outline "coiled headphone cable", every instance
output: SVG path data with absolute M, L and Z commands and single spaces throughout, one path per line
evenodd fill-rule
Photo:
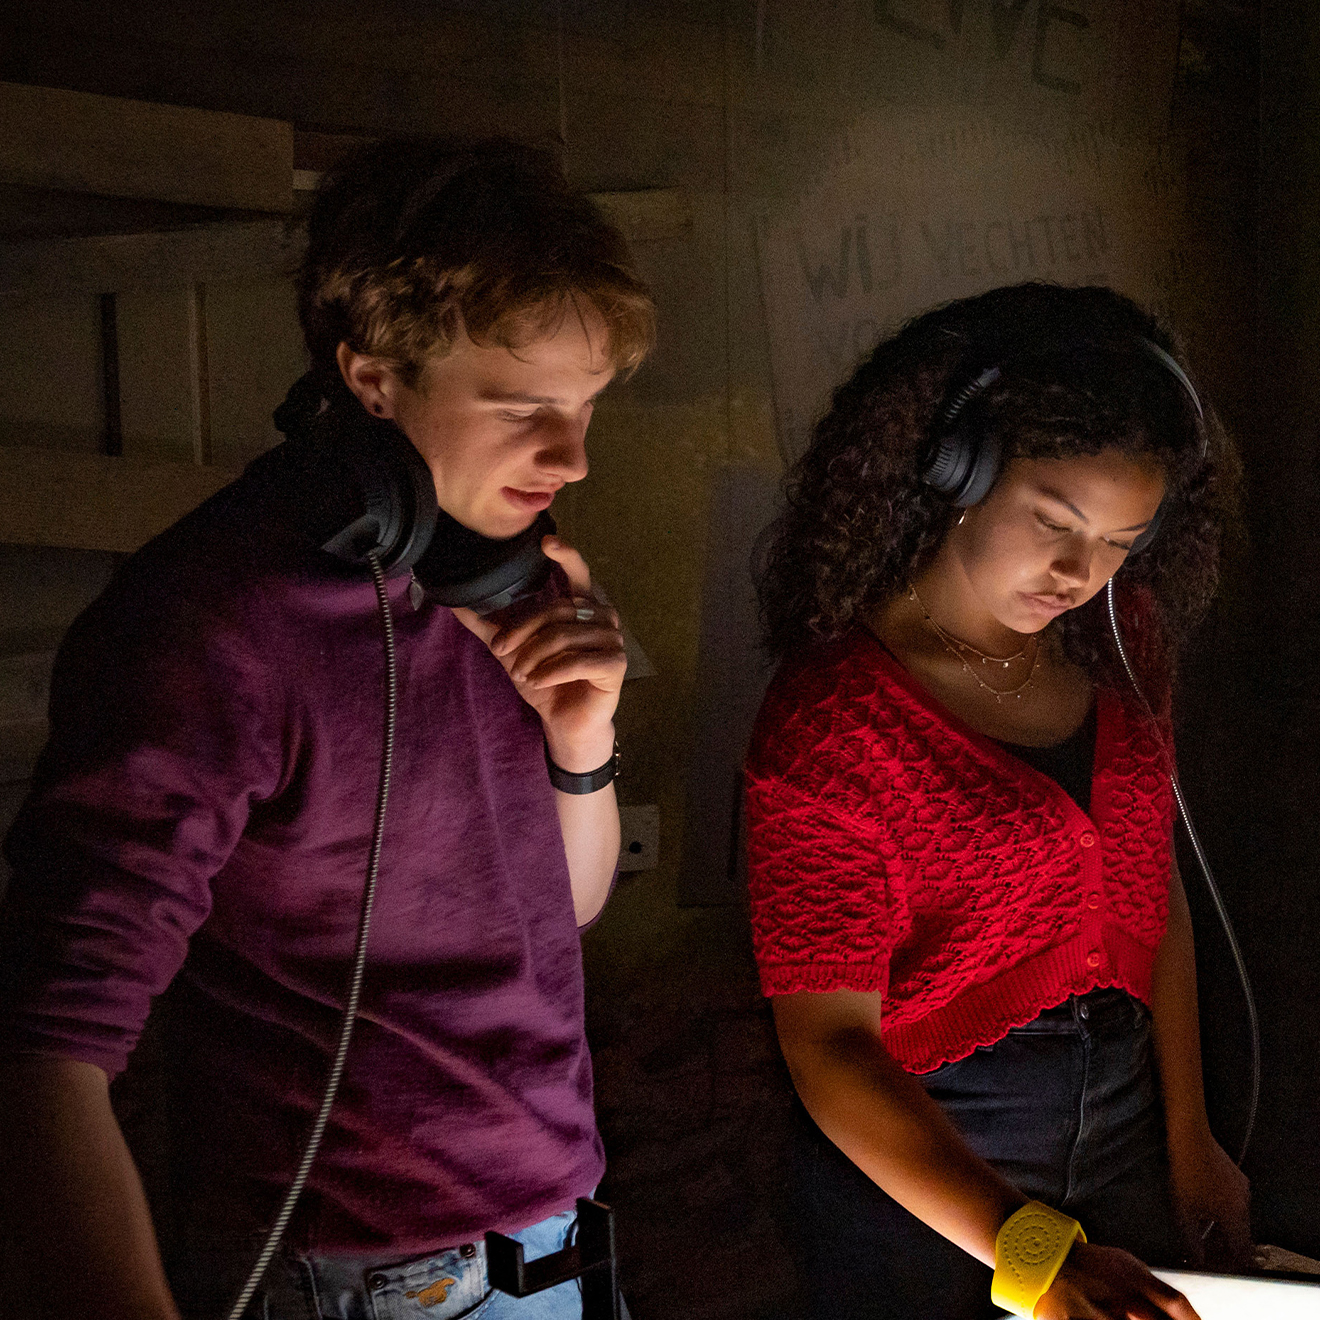
M 306 1182 L 323 1137 L 342 1076 L 349 1043 L 357 1015 L 365 969 L 367 944 L 379 870 L 385 816 L 392 776 L 397 709 L 397 666 L 393 620 L 379 551 L 372 550 L 368 557 L 382 623 L 386 666 L 385 719 L 382 757 L 371 843 L 352 968 L 337 1048 L 322 1100 L 297 1171 L 256 1262 L 228 1316 L 228 1320 L 241 1320 L 281 1241 Z

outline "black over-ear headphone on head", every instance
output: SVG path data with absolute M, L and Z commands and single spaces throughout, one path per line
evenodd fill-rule
M 1000 471 L 1002 453 L 998 438 L 977 424 L 975 401 L 1000 379 L 1004 365 L 1012 360 L 1012 354 L 1001 363 L 984 367 L 956 390 L 940 414 L 940 419 L 921 464 L 921 480 L 946 496 L 953 505 L 964 508 L 978 503 L 989 491 Z M 1186 372 L 1171 354 L 1150 339 L 1137 335 L 1134 342 L 1144 354 L 1174 378 L 1190 402 L 1196 415 L 1200 462 L 1204 460 L 1208 444 L 1202 404 Z M 1163 500 L 1149 526 L 1135 539 L 1129 554 L 1140 553 L 1154 539 L 1167 503 Z
M 985 497 L 999 472 L 1002 450 L 997 438 L 978 425 L 971 404 L 998 380 L 1013 355 L 1006 355 L 999 365 L 983 366 L 974 376 L 967 372 L 942 412 L 920 467 L 920 479 L 948 498 L 954 506 L 966 508 Z M 1253 990 L 1232 924 L 1186 805 L 1172 759 L 1128 656 L 1119 628 L 1112 577 L 1106 587 L 1108 618 L 1121 666 L 1151 721 L 1165 757 L 1179 816 L 1183 820 L 1228 940 L 1244 993 L 1252 1048 L 1251 1096 L 1238 1164 L 1244 1159 L 1255 1123 L 1260 1085 L 1260 1034 Z M 1133 336 L 1137 348 L 1175 380 L 1193 408 L 1198 439 L 1198 462 L 1204 463 L 1208 448 L 1208 436 L 1202 404 L 1186 372 L 1168 351 L 1144 336 Z M 1145 549 L 1155 536 L 1167 503 L 1166 495 L 1149 525 L 1135 540 L 1129 555 Z
M 388 576 L 411 571 L 429 599 L 440 605 L 469 608 L 482 615 L 492 613 L 542 590 L 556 567 L 541 551 L 541 538 L 556 531 L 554 519 L 544 511 L 521 533 L 504 541 L 488 538 L 464 526 L 439 507 L 432 473 L 415 446 L 393 421 L 372 417 L 344 385 L 324 387 L 314 372 L 297 381 L 274 415 L 275 426 L 290 438 L 249 465 L 248 472 L 280 485 L 298 529 L 322 550 L 365 577 L 369 576 L 368 556 L 374 551 Z

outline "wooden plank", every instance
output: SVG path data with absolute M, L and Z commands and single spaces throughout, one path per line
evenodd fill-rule
M 209 383 L 210 451 L 214 462 L 236 470 L 282 439 L 273 424 L 272 413 L 285 397 L 290 385 L 309 369 L 293 289 L 289 281 L 268 279 L 212 283 L 206 289 L 205 324 Z
M 693 207 L 691 198 L 686 190 L 678 188 L 596 193 L 591 197 L 622 232 L 630 245 L 686 238 L 690 235 L 693 225 Z
M 590 195 L 592 199 L 622 231 L 631 244 L 686 238 L 691 231 L 693 224 L 693 205 L 689 193 L 683 188 L 602 192 Z M 295 171 L 295 190 L 309 192 L 315 190 L 324 176 L 321 172 L 305 169 Z
M 96 295 L 73 294 L 0 297 L 0 416 L 0 444 L 30 445 L 97 453 L 105 426 L 101 354 L 102 350 L 100 307 Z
M 231 470 L 178 463 L 137 464 L 125 459 L 30 448 L 0 447 L 0 543 L 132 552 L 236 477 Z
M 192 284 L 288 273 L 296 263 L 303 239 L 278 219 L 200 225 L 158 232 L 108 235 L 0 244 L 0 292 L 27 293 L 77 291 L 96 293 L 182 287 Z
M 27 186 L 244 210 L 287 212 L 292 209 L 293 125 L 283 121 L 12 83 L 0 83 L 0 179 Z
M 137 290 L 116 295 L 120 377 L 119 403 L 122 422 L 122 454 L 135 463 L 186 462 L 195 457 L 194 376 L 191 347 L 191 296 L 188 287 L 165 290 Z
M 190 287 L 187 297 L 191 431 L 193 446 L 193 461 L 199 465 L 210 465 L 213 461 L 211 414 L 211 382 L 209 340 L 207 327 L 206 284 L 196 283 Z
M 205 224 L 156 232 L 75 237 L 0 244 L 0 293 L 82 292 L 101 293 L 183 287 L 187 285 L 280 276 L 292 273 L 301 253 L 304 235 L 276 219 Z M 593 198 L 634 245 L 689 237 L 693 223 L 692 197 L 682 188 L 593 194 Z
M 36 188 L 0 181 L 0 242 L 9 243 L 98 235 L 127 234 L 177 229 L 237 218 L 252 219 L 258 213 L 240 212 L 204 206 L 188 206 L 150 199 L 109 197 L 89 193 Z
M 0 727 L 37 722 L 45 718 L 49 700 L 51 671 L 55 655 L 53 648 L 0 657 Z

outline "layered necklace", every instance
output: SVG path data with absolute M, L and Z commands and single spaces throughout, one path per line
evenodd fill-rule
M 994 696 L 998 703 L 1008 696 L 1019 700 L 1033 682 L 1040 650 L 1039 635 L 1034 633 L 1020 650 L 1008 656 L 989 655 L 945 630 L 933 619 L 913 584 L 909 583 L 909 596 L 920 610 L 926 623 L 939 638 L 945 647 L 981 689 Z M 985 681 L 978 672 L 979 667 L 999 666 L 1006 670 L 1016 662 L 1026 659 L 1029 650 L 1030 656 L 1025 679 L 1015 687 L 1000 690 Z M 979 659 L 980 665 L 974 669 L 968 657 Z

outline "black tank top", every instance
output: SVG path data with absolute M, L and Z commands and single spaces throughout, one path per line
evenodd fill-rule
M 1000 742 L 1007 751 L 1054 781 L 1067 792 L 1084 812 L 1089 812 L 1097 728 L 1096 706 L 1093 702 L 1084 720 L 1077 730 L 1062 742 L 1053 745 L 1032 747 Z

